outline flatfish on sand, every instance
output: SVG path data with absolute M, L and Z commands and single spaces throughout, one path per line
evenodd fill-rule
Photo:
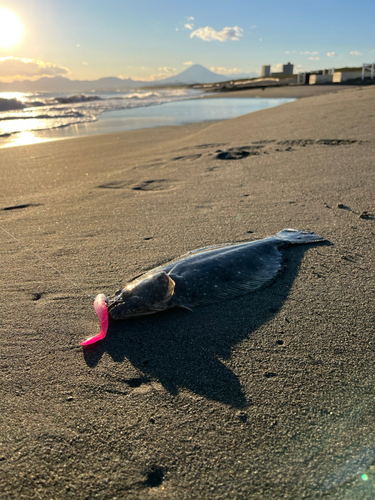
M 102 324 L 102 328 L 99 334 L 84 341 L 81 345 L 88 345 L 105 337 L 108 326 L 108 314 L 115 320 L 152 314 L 174 307 L 189 309 L 202 305 L 218 302 L 258 290 L 272 283 L 282 269 L 282 249 L 292 245 L 309 244 L 327 241 L 311 232 L 287 228 L 274 235 L 261 240 L 235 244 L 226 244 L 202 248 L 192 251 L 165 265 L 155 268 L 126 284 L 124 288 L 118 291 L 112 296 L 106 297 L 102 294 L 97 296 L 94 305 Z

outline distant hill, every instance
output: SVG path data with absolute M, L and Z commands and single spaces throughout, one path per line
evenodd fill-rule
M 101 79 L 92 81 L 86 80 L 71 80 L 67 78 L 59 76 L 54 77 L 43 77 L 34 81 L 29 80 L 17 81 L 10 83 L 0 82 L 0 91 L 28 92 L 32 91 L 45 92 L 82 92 L 94 90 L 118 90 L 130 88 L 136 88 L 144 85 L 144 82 L 138 82 L 131 79 L 122 79 L 114 77 L 101 78 Z
M 190 67 L 179 74 L 162 80 L 154 81 L 142 81 L 132 80 L 131 78 L 125 79 L 114 77 L 107 77 L 92 81 L 86 80 L 71 80 L 65 77 L 58 76 L 54 77 L 43 77 L 34 81 L 28 80 L 9 82 L 0 82 L 0 91 L 27 92 L 37 91 L 42 92 L 82 92 L 95 90 L 99 91 L 128 89 L 133 88 L 175 85 L 186 85 L 200 83 L 213 83 L 230 80 L 231 77 L 215 73 L 200 65 L 197 64 Z

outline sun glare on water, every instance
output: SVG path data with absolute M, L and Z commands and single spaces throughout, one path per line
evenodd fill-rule
M 17 16 L 12 12 L 4 8 L 0 8 L 0 47 L 10 47 L 14 45 L 21 39 L 23 30 L 21 22 Z

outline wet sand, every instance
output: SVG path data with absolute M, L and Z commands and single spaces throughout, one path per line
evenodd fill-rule
M 0 319 L 1 406 L 0 477 L 3 498 L 101 498 L 247 499 L 316 498 L 325 495 L 333 499 L 373 498 L 375 494 L 374 365 L 375 358 L 374 323 L 374 224 L 375 88 L 369 87 L 311 96 L 281 106 L 222 122 L 142 130 L 4 149 L 0 150 L 0 223 L 2 312 Z M 193 249 L 220 243 L 261 239 L 286 227 L 312 230 L 333 243 L 287 249 L 284 271 L 274 284 L 253 294 L 191 311 L 179 310 L 111 324 L 106 340 L 83 351 L 79 342 L 100 330 L 91 302 L 97 293 L 113 293 L 130 278 Z

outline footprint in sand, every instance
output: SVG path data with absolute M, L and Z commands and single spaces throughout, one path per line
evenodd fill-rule
M 5 211 L 13 210 L 24 209 L 30 207 L 37 207 L 43 205 L 41 204 L 21 204 L 23 205 L 18 205 L 6 207 L 5 207 L 0 210 Z
M 226 143 L 213 143 L 209 144 L 203 144 L 195 146 L 195 147 L 199 149 L 212 148 L 216 148 L 221 147 L 226 145 Z
M 357 144 L 361 144 L 364 142 L 359 140 L 351 139 L 322 139 L 318 140 L 308 139 L 296 139 L 292 140 L 286 140 L 277 142 L 277 145 L 290 146 L 298 146 L 303 147 L 311 145 L 318 145 L 337 146 Z
M 228 143 L 209 143 L 205 144 L 201 144 L 182 148 L 175 151 L 191 150 L 192 148 L 199 149 L 216 148 L 225 146 Z
M 179 161 L 184 160 L 182 161 L 188 160 L 192 161 L 198 159 L 203 155 L 201 154 L 193 154 L 191 155 L 181 156 L 173 158 L 174 161 Z
M 168 180 L 164 179 L 150 179 L 152 180 L 141 181 L 143 182 L 134 183 L 134 180 L 132 181 L 127 180 L 123 181 L 114 181 L 99 185 L 98 188 L 105 189 L 120 189 L 129 188 L 133 190 L 140 191 L 151 191 L 166 190 L 171 188 L 171 184 Z
M 249 156 L 254 156 L 259 155 L 261 154 L 259 150 L 258 149 L 254 149 L 250 147 L 246 147 L 246 149 L 244 148 L 231 148 L 226 151 L 217 150 L 216 153 L 216 158 L 222 160 L 237 160 L 248 157 Z
M 171 186 L 170 182 L 165 179 L 158 179 L 154 180 L 148 180 L 137 184 L 132 186 L 133 191 L 134 190 L 141 191 L 153 191 L 166 190 L 171 188 Z
M 330 146 L 349 145 L 359 143 L 360 143 L 361 145 L 362 141 L 354 140 L 331 139 L 323 139 L 316 141 L 316 144 L 326 145 Z
M 297 139 L 293 140 L 286 140 L 277 142 L 277 146 L 278 145 L 293 147 L 291 146 L 297 146 L 304 147 L 308 145 L 312 145 L 315 144 L 316 141 L 311 139 Z
M 129 184 L 129 182 L 125 181 L 113 181 L 111 182 L 97 186 L 98 188 L 107 189 L 122 189 L 128 186 Z
M 263 144 L 263 145 L 271 143 L 276 142 L 275 140 L 260 140 L 258 141 L 254 141 L 252 144 L 258 145 Z

